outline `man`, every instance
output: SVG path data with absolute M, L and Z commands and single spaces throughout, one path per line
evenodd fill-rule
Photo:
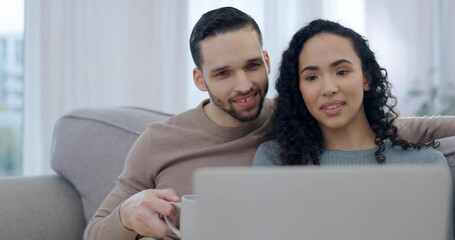
M 168 201 L 180 201 L 179 196 L 192 192 L 191 176 L 195 169 L 207 166 L 249 166 L 256 150 L 268 128 L 269 120 L 273 106 L 265 98 L 268 88 L 268 77 L 270 66 L 269 54 L 262 49 L 262 39 L 261 32 L 256 22 L 248 15 L 234 8 L 225 7 L 207 12 L 198 21 L 192 31 L 190 39 L 190 48 L 196 67 L 193 71 L 194 82 L 201 91 L 208 91 L 210 98 L 195 108 L 171 118 L 164 123 L 153 123 L 138 139 L 128 155 L 124 169 L 119 177 L 115 187 L 106 198 L 89 223 L 84 235 L 84 239 L 134 239 L 141 236 L 156 237 L 164 237 L 171 232 L 163 220 L 163 216 L 174 216 L 176 212 Z M 412 126 L 405 130 L 409 133 L 421 128 L 433 137 L 440 137 L 455 133 L 455 129 L 437 132 L 426 127 L 432 120 L 413 119 L 405 126 Z M 437 124 L 442 125 L 444 120 L 436 120 Z M 409 135 L 415 139 L 421 137 Z

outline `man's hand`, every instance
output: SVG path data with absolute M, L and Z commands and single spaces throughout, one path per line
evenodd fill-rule
M 180 199 L 173 189 L 148 189 L 135 194 L 122 203 L 120 207 L 120 217 L 122 225 L 126 228 L 134 231 L 143 236 L 157 237 L 160 238 L 170 233 L 170 229 L 164 221 L 163 216 L 175 217 L 175 208 L 168 201 L 176 202 L 180 202 Z

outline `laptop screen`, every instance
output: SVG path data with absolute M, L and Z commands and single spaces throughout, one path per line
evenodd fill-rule
M 369 166 L 367 167 L 283 167 L 250 168 L 246 167 L 201 169 L 195 173 L 195 191 L 198 203 L 198 214 L 197 218 L 198 240 L 246 239 L 350 239 L 383 239 L 441 240 L 446 239 L 450 193 L 450 173 L 447 169 L 430 166 Z

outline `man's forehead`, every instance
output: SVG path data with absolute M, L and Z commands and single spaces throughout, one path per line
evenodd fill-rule
M 258 59 L 262 59 L 262 48 L 257 34 L 254 30 L 248 29 L 239 29 L 241 30 L 232 31 L 215 35 L 200 42 L 200 46 L 202 61 L 202 67 L 211 69 L 226 66 L 242 65 Z
M 249 25 L 247 25 L 243 27 L 238 29 L 234 29 L 217 32 L 212 35 L 208 36 L 202 40 L 201 41 L 200 43 L 209 41 L 212 39 L 219 37 L 233 35 L 244 33 L 249 35 L 253 38 L 259 42 L 257 43 L 261 46 L 262 45 L 259 34 L 256 30 L 256 29 Z

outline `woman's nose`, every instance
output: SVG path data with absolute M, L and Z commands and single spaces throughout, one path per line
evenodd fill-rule
M 329 96 L 337 93 L 338 91 L 338 87 L 336 84 L 335 80 L 329 77 L 325 77 L 323 81 L 323 87 L 322 92 L 324 96 Z

